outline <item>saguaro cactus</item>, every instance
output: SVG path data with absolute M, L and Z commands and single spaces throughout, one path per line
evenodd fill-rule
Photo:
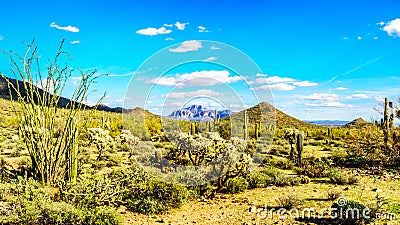
M 245 109 L 244 113 L 244 117 L 243 130 L 243 139 L 246 140 L 248 139 L 248 123 L 247 112 Z
M 389 105 L 388 98 L 385 98 L 384 107 L 384 114 L 383 125 L 384 141 L 386 147 L 388 143 L 389 131 Z
M 298 165 L 301 165 L 302 164 L 302 160 L 303 144 L 303 134 L 302 132 L 298 132 L 297 137 L 296 145 L 298 156 Z
M 192 136 L 195 135 L 195 124 L 194 123 L 190 123 L 190 133 Z

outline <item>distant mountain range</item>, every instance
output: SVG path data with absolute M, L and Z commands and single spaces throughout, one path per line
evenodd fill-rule
M 305 122 L 307 122 L 311 124 L 325 126 L 329 126 L 336 127 L 345 125 L 349 123 L 351 121 L 334 120 L 305 120 Z
M 193 105 L 191 106 L 173 111 L 168 117 L 171 118 L 182 120 L 203 121 L 213 120 L 217 117 L 216 116 L 215 110 L 208 109 L 205 107 L 201 105 Z M 229 110 L 218 110 L 217 113 L 221 119 L 228 116 L 232 114 L 233 113 Z

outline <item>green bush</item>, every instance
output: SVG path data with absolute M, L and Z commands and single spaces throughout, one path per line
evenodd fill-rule
M 290 195 L 288 196 L 282 196 L 277 199 L 277 203 L 279 207 L 287 209 L 292 209 L 299 206 L 304 202 L 296 196 L 294 195 Z
M 278 169 L 274 167 L 266 167 L 268 168 L 263 168 L 250 174 L 248 177 L 249 186 L 252 188 L 263 188 L 271 185 L 280 186 L 287 186 L 298 185 L 300 182 L 299 178 L 287 175 Z
M 331 183 L 340 185 L 344 185 L 349 184 L 349 185 L 356 184 L 359 182 L 359 179 L 355 176 L 351 174 L 348 174 L 344 172 L 340 171 L 340 169 L 336 168 L 334 168 L 327 173 L 327 175 L 329 178 Z
M 296 170 L 298 174 L 307 176 L 311 178 L 320 178 L 325 177 L 328 170 L 330 166 L 326 159 L 315 158 L 311 158 L 309 159 L 303 160 L 301 167 L 296 169 Z
M 229 193 L 233 194 L 242 192 L 249 188 L 249 184 L 245 178 L 241 177 L 235 177 L 237 178 L 232 178 L 228 180 L 226 187 L 226 192 Z
M 123 194 L 123 199 L 129 209 L 133 211 L 142 213 L 147 214 L 162 213 L 172 208 L 176 208 L 181 206 L 185 202 L 187 198 L 187 189 L 183 186 L 162 181 L 157 180 L 153 178 L 143 182 L 137 183 L 128 188 L 128 190 Z

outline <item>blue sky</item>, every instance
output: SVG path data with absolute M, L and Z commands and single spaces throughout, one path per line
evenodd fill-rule
M 21 42 L 36 39 L 43 59 L 52 57 L 62 38 L 68 38 L 65 47 L 73 57 L 72 65 L 87 69 L 98 69 L 100 73 L 109 73 L 108 77 L 100 78 L 94 88 L 99 91 L 92 93 L 89 101 L 94 102 L 102 92 L 108 91 L 104 103 L 112 106 L 141 106 L 161 115 L 163 107 L 180 107 L 197 101 L 213 107 L 224 107 L 237 110 L 262 100 L 273 101 L 277 108 L 295 117 L 306 120 L 321 119 L 334 119 L 351 120 L 360 116 L 368 120 L 380 117 L 373 108 L 380 104 L 384 96 L 396 100 L 400 94 L 400 3 L 396 1 L 254 1 L 95 1 L 3 1 L 0 25 L 0 48 L 4 50 L 24 51 L 24 47 Z M 156 62 L 144 63 L 147 58 L 160 51 L 164 58 Z M 9 61 L 0 55 L 0 71 L 7 74 Z M 145 88 L 141 91 L 132 90 L 125 96 L 129 84 L 133 87 Z M 67 98 L 74 86 L 72 79 L 65 94 Z M 184 61 L 196 60 L 184 65 L 173 65 Z M 144 97 L 137 101 L 131 100 L 137 97 Z M 231 56 L 238 53 L 237 59 Z M 161 75 L 164 79 L 155 79 Z

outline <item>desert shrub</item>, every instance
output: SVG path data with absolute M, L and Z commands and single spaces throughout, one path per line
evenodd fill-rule
M 0 184 L 0 196 L 9 203 L 0 210 L 0 224 L 65 224 L 69 225 L 76 224 L 88 225 L 95 224 L 121 224 L 122 222 L 121 216 L 113 209 L 109 209 L 100 207 L 93 207 L 89 209 L 85 207 L 78 207 L 73 204 L 64 202 L 56 202 L 56 189 L 48 186 L 44 186 L 30 178 L 28 179 L 20 177 L 10 183 Z
M 344 194 L 340 191 L 336 190 L 328 190 L 327 193 L 327 199 L 329 200 L 333 200 L 331 201 L 338 199 L 339 197 L 343 195 Z
M 298 168 L 296 170 L 298 174 L 305 175 L 311 178 L 320 178 L 325 177 L 326 173 L 328 170 L 330 166 L 329 167 L 329 162 L 325 159 L 315 158 L 311 158 L 309 159 L 303 160 L 302 165 Z
M 277 168 L 286 170 L 289 169 L 293 169 L 295 165 L 295 164 L 292 160 L 284 159 L 282 160 L 276 161 L 274 164 Z
M 348 174 L 336 168 L 332 169 L 327 173 L 327 175 L 329 178 L 331 183 L 336 184 L 343 185 L 350 184 L 357 184 L 359 181 L 359 179 L 355 176 L 351 174 Z
M 245 190 L 249 187 L 249 184 L 245 178 L 241 177 L 235 177 L 237 178 L 233 178 L 229 179 L 226 185 L 225 192 L 233 194 L 242 192 Z
M 290 176 L 285 174 L 276 168 L 274 167 L 266 167 L 268 168 L 263 168 L 260 170 L 254 172 L 249 175 L 248 178 L 249 187 L 252 188 L 263 188 L 271 185 L 280 186 L 289 186 L 296 185 L 300 183 L 300 180 L 296 177 Z
M 333 217 L 341 223 L 339 224 L 367 224 L 373 221 L 373 217 L 371 211 L 371 210 L 361 203 L 352 200 L 348 200 L 344 204 L 336 202 L 331 206 L 331 212 Z
M 172 208 L 176 208 L 181 206 L 185 202 L 187 198 L 187 189 L 183 186 L 162 181 L 157 180 L 153 178 L 143 182 L 137 183 L 126 191 L 123 196 L 123 199 L 126 203 L 126 205 L 130 210 L 141 213 L 146 214 L 162 213 Z
M 287 195 L 283 196 L 282 196 L 277 199 L 277 203 L 279 207 L 287 209 L 291 209 L 295 208 L 299 206 L 304 202 L 296 196 L 295 195 L 291 195 L 285 196 Z

